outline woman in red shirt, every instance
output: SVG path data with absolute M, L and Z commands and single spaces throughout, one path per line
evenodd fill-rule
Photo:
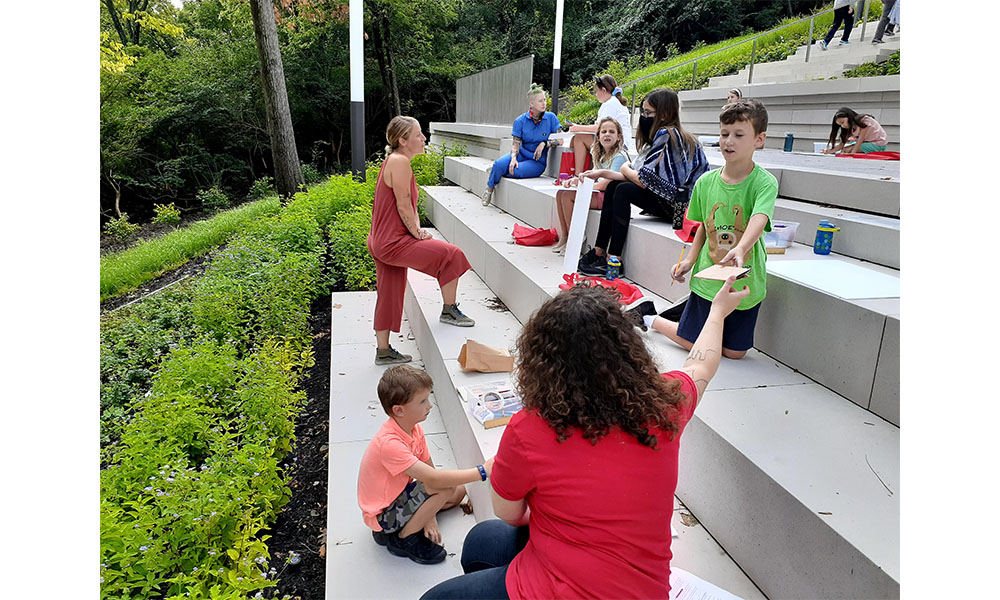
M 422 598 L 668 598 L 671 551 L 670 523 L 677 480 L 679 437 L 720 362 L 723 320 L 749 292 L 732 292 L 732 277 L 714 299 L 708 321 L 682 368 L 660 375 L 642 340 L 614 297 L 602 288 L 574 287 L 547 301 L 529 320 L 518 339 L 516 380 L 525 408 L 507 424 L 490 476 L 494 511 L 500 519 L 480 523 L 467 535 L 461 561 L 466 574 L 444 582 L 428 591 Z

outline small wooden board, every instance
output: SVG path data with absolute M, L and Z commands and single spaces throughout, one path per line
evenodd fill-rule
M 747 266 L 742 267 L 715 265 L 711 266 L 693 275 L 693 277 L 711 280 L 724 281 L 731 276 L 736 275 L 737 279 L 747 277 L 751 269 Z

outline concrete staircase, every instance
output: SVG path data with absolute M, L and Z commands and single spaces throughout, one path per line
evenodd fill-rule
M 899 163 L 786 153 L 765 149 L 754 157 L 780 181 L 774 219 L 800 222 L 795 244 L 785 254 L 768 257 L 768 296 L 761 310 L 754 349 L 742 361 L 725 361 L 683 439 L 678 497 L 768 598 L 899 598 L 899 588 Z M 432 281 L 412 273 L 405 307 L 422 354 L 439 387 L 447 380 L 457 387 L 488 376 L 461 373 L 456 360 L 465 335 L 494 346 L 511 347 L 522 324 L 562 283 L 562 258 L 548 249 L 513 246 L 510 233 L 515 222 L 537 227 L 556 226 L 552 183 L 560 150 L 550 153 L 548 177 L 526 180 L 503 179 L 496 189 L 493 207 L 479 204 L 491 159 L 506 152 L 510 127 L 432 123 L 434 143 L 464 131 L 496 142 L 475 144 L 478 156 L 445 159 L 445 177 L 460 187 L 427 187 L 427 211 L 441 237 L 463 248 L 482 286 L 461 292 L 478 295 L 467 311 L 479 323 L 473 331 L 436 332 L 418 323 L 433 324 L 440 300 Z M 634 213 L 623 259 L 628 275 L 661 310 L 687 296 L 686 284 L 670 285 L 668 271 L 683 247 L 667 223 Z M 471 422 L 456 393 L 453 418 L 444 420 L 457 455 L 479 460 L 494 453 L 501 433 Z M 841 229 L 834 239 L 835 254 L 821 258 L 810 251 L 815 228 L 820 218 L 831 218 Z M 663 369 L 679 366 L 687 353 L 651 331 L 647 342 Z M 587 241 L 595 237 L 599 212 L 589 211 Z M 717 149 L 705 149 L 713 168 L 723 164 Z M 502 306 L 510 311 L 494 315 L 476 306 Z M 834 267 L 830 281 L 815 278 L 816 272 Z
M 869 62 L 882 63 L 900 49 L 901 33 L 883 37 L 884 44 L 874 45 L 870 43 L 877 26 L 877 20 L 867 23 L 864 40 L 861 42 L 861 27 L 860 23 L 855 26 L 852 32 L 849 45 L 840 45 L 842 28 L 836 35 L 826 51 L 815 41 L 809 52 L 809 61 L 805 62 L 807 46 L 800 46 L 795 53 L 780 61 L 758 64 L 753 67 L 752 80 L 753 84 L 804 81 L 842 77 L 843 72 Z M 731 88 L 746 85 L 750 76 L 749 65 L 736 74 L 710 78 L 707 87 L 714 88 Z M 813 32 L 820 40 L 825 33 L 824 30 Z

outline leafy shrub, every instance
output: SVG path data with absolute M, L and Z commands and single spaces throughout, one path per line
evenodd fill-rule
M 276 194 L 273 177 L 265 176 L 254 181 L 248 193 L 248 197 L 252 199 L 257 199 L 262 198 Z
M 130 417 L 130 405 L 132 398 L 141 397 L 150 389 L 152 374 L 172 348 L 188 343 L 196 337 L 191 309 L 193 295 L 191 282 L 185 281 L 146 298 L 142 301 L 109 314 L 101 319 L 100 346 L 100 364 L 101 444 L 105 445 L 118 439 L 121 429 Z
M 119 240 L 126 240 L 137 231 L 141 228 L 140 226 L 129 222 L 127 213 L 122 213 L 119 218 L 112 218 L 105 224 L 104 228 L 106 233 Z
M 371 225 L 372 209 L 370 204 L 362 204 L 342 213 L 332 225 L 329 232 L 330 246 L 330 256 L 335 282 L 345 289 L 354 290 L 372 290 L 375 283 L 375 265 L 367 247 L 366 240 Z
M 844 72 L 843 76 L 847 78 L 866 77 L 892 75 L 896 75 L 900 74 L 900 52 L 898 51 L 893 54 L 883 63 L 868 63 L 862 64 L 855 68 Z
M 204 210 L 212 212 L 222 210 L 230 207 L 230 199 L 218 188 L 214 186 L 210 188 L 201 190 L 196 194 L 196 198 L 202 205 Z
M 311 164 L 305 163 L 300 166 L 304 181 L 307 185 L 322 182 L 322 176 L 316 167 Z
M 101 598 L 180 596 L 246 598 L 248 593 L 275 585 L 268 577 L 267 536 L 262 533 L 291 495 L 278 464 L 291 447 L 294 435 L 294 419 L 305 395 L 294 389 L 307 360 L 280 341 L 270 341 L 253 355 L 239 359 L 234 348 L 209 342 L 173 352 L 156 377 L 150 395 L 138 402 L 143 414 L 128 425 L 121 448 L 101 475 Z
M 181 215 L 179 209 L 172 203 L 168 204 L 154 204 L 155 215 L 151 222 L 169 225 L 180 223 L 181 219 Z

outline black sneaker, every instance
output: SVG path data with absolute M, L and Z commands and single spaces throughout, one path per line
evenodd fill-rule
M 581 269 L 584 265 L 588 265 L 593 263 L 600 257 L 598 257 L 594 248 L 590 248 L 578 261 L 578 270 Z
M 605 277 L 606 275 L 607 267 L 606 256 L 595 257 L 595 261 L 578 265 L 579 272 L 590 276 L 596 276 Z
M 659 314 L 659 316 L 673 322 L 679 322 L 686 303 L 686 298 L 685 300 L 667 309 Z
M 406 557 L 419 564 L 436 564 L 445 560 L 447 553 L 443 546 L 433 543 L 419 531 L 405 538 L 401 538 L 397 535 L 389 536 L 387 547 L 388 551 L 395 556 Z
M 388 534 L 383 531 L 374 531 L 373 529 L 372 534 L 373 538 L 376 543 L 381 546 L 387 546 L 388 541 L 392 534 Z

